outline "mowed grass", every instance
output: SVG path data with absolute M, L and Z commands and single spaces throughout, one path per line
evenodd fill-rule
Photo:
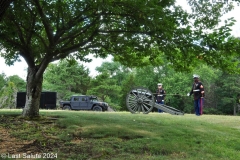
M 153 160 L 184 159 L 197 160 L 202 159 L 211 160 L 233 160 L 240 159 L 240 116 L 221 116 L 209 115 L 197 116 L 189 114 L 182 116 L 172 115 L 165 113 L 133 114 L 129 112 L 99 112 L 77 111 L 62 111 L 54 110 L 50 111 L 44 110 L 40 110 L 41 118 L 37 120 L 29 120 L 21 118 L 21 110 L 0 110 L 0 117 L 6 117 L 10 115 L 15 115 L 14 119 L 21 119 L 21 125 L 15 125 L 7 122 L 8 128 L 12 129 L 11 134 L 16 137 L 29 140 L 33 139 L 37 139 L 40 144 L 45 145 L 45 149 L 58 153 L 58 159 L 104 159 L 119 160 L 123 159 L 129 160 L 134 159 Z M 51 145 L 51 149 L 46 147 Z

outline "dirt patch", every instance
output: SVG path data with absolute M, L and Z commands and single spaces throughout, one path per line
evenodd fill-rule
M 55 118 L 51 119 L 51 117 L 47 119 L 41 119 L 40 121 L 36 121 L 26 120 L 22 118 L 15 116 L 7 116 L 2 115 L 0 118 L 0 159 L 3 159 L 7 157 L 11 159 L 36 159 L 40 158 L 35 155 L 43 155 L 43 153 L 52 153 L 54 148 L 59 146 L 58 140 L 53 139 L 56 137 L 50 135 L 49 137 L 48 133 L 43 132 L 53 126 L 53 121 L 55 121 Z M 30 157 L 33 155 L 33 158 Z M 39 157 L 42 158 L 44 157 Z
M 40 119 L 35 120 L 25 119 L 18 116 L 6 115 L 0 115 L 0 159 L 18 159 L 22 160 L 29 159 L 33 160 L 38 159 L 68 159 L 66 158 L 75 159 L 92 159 L 97 158 L 103 156 L 107 156 L 109 155 L 104 153 L 106 152 L 98 149 L 99 148 L 92 149 L 95 144 L 95 139 L 91 138 L 83 138 L 78 134 L 74 134 L 74 132 L 70 132 L 64 128 L 58 125 L 59 124 L 55 121 L 59 118 L 53 117 L 43 117 Z M 44 153 L 50 153 L 51 157 L 43 158 Z M 25 155 L 33 155 L 33 158 L 30 157 L 24 158 Z M 36 157 L 36 155 L 41 155 L 41 157 Z M 96 155 L 102 155 L 97 157 Z
M 0 127 L 0 136 L 1 134 L 0 141 L 0 153 L 4 153 L 15 154 L 23 153 L 23 147 L 24 149 L 24 153 L 38 153 L 37 147 L 34 144 L 34 140 L 29 141 L 17 139 L 17 138 L 11 136 L 7 129 Z

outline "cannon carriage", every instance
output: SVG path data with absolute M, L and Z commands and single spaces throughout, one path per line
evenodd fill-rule
M 152 111 L 152 110 L 154 107 L 160 109 L 165 112 L 174 115 L 184 115 L 184 112 L 181 111 L 177 109 L 164 104 L 159 104 L 155 103 L 155 97 L 153 93 L 149 90 L 145 88 L 141 87 L 139 87 L 132 89 L 127 95 L 126 99 L 126 103 L 128 110 L 132 113 L 138 113 L 143 112 L 141 113 L 147 114 Z

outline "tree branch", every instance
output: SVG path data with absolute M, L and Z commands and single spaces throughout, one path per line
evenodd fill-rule
M 48 56 L 50 55 L 48 54 L 47 53 L 43 59 L 40 64 L 37 72 L 35 76 L 36 76 L 36 79 L 40 79 L 41 75 L 42 76 L 48 65 L 52 60 L 52 57 Z
M 82 46 L 83 46 L 89 42 L 90 42 L 94 39 L 92 38 L 98 34 L 98 30 L 95 30 L 90 37 L 89 37 L 84 41 L 80 43 L 78 43 L 67 48 L 63 48 L 62 50 L 64 53 L 67 52 L 71 51 L 72 52 L 76 51 Z
M 54 41 L 53 34 L 52 35 L 53 31 L 53 30 L 49 24 L 47 20 L 47 18 L 43 12 L 43 10 L 39 2 L 39 0 L 34 0 L 39 14 L 41 17 L 43 24 L 45 28 L 45 32 L 46 31 L 49 42 L 49 46 L 53 46 L 54 45 Z
M 24 48 L 22 51 L 20 50 L 19 54 L 23 57 L 28 65 L 28 67 L 34 67 L 35 65 L 34 60 L 31 56 L 29 52 L 27 52 Z
M 64 23 L 64 19 L 62 18 L 62 27 L 59 27 L 59 23 L 57 23 L 57 29 L 56 33 L 54 37 L 54 41 L 58 43 L 62 43 L 60 42 L 65 41 L 65 38 L 60 39 L 64 33 L 67 33 L 64 31 L 69 30 L 75 26 L 82 23 L 83 22 L 89 18 L 90 17 L 84 16 L 82 15 L 85 15 L 85 11 L 86 12 L 91 8 L 87 7 L 89 8 L 86 8 L 73 18 L 69 20 L 66 24 L 65 26 Z M 86 26 L 87 27 L 83 27 L 82 31 L 83 30 L 85 29 L 84 28 L 86 28 L 88 27 Z M 61 13 L 62 17 L 64 15 L 64 13 Z M 58 18 L 60 18 L 59 15 L 59 11 L 58 14 Z M 65 36 L 68 37 L 70 36 Z M 59 22 L 58 20 L 57 22 Z M 81 32 L 82 33 L 84 31 Z M 99 18 L 99 15 L 98 16 Z
M 30 44 L 31 39 L 34 32 L 35 22 L 36 24 L 36 19 L 37 15 L 35 14 L 34 13 L 28 6 L 28 4 L 27 6 L 25 2 L 24 5 L 28 10 L 29 14 L 30 12 L 31 18 L 31 22 L 32 22 L 29 28 L 25 28 L 27 34 L 29 29 L 30 31 L 26 39 L 26 43 L 29 44 Z
M 60 42 L 64 41 L 64 38 L 60 39 L 61 36 L 65 33 L 66 33 L 65 31 L 70 29 L 76 25 L 78 23 L 80 23 L 86 19 L 88 18 L 86 17 L 83 18 L 74 20 L 72 20 L 67 23 L 67 27 L 65 26 L 64 26 L 60 29 L 59 27 L 54 37 L 54 41 L 59 43 Z M 72 23 L 75 21 L 76 21 L 76 23 Z M 80 17 L 79 15 L 78 17 Z
M 17 30 L 17 33 L 22 44 L 25 45 L 26 45 L 26 42 L 25 42 L 21 28 L 17 22 L 12 18 L 10 18 L 15 26 Z M 12 16 L 13 16 L 13 15 L 12 14 Z M 20 21 L 20 23 L 21 23 L 21 22 Z
M 80 47 L 83 46 L 92 40 L 95 35 L 97 34 L 97 29 L 86 41 L 79 43 L 67 48 L 63 49 L 61 49 L 62 53 L 63 54 L 55 54 L 53 55 L 57 55 L 53 57 L 52 60 L 53 61 L 65 58 L 71 53 L 79 50 Z
M 131 30 L 127 31 L 128 30 L 111 30 L 107 31 L 103 30 L 98 30 L 99 33 L 134 33 L 143 34 L 147 34 L 148 35 L 152 33 L 150 32 L 143 32 Z

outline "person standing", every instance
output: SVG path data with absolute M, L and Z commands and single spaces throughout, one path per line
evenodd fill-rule
M 156 91 L 156 103 L 160 104 L 164 104 L 164 99 L 166 95 L 165 96 L 166 92 L 162 87 L 162 83 L 158 83 L 158 87 Z M 160 109 L 158 109 L 158 111 L 159 113 L 164 112 Z
M 203 114 L 203 109 L 204 93 L 204 87 L 201 81 L 198 79 L 201 77 L 195 74 L 193 76 L 194 82 L 192 86 L 192 88 L 190 92 L 189 94 L 188 92 L 188 96 L 191 96 L 193 93 L 194 99 L 194 105 L 195 113 L 198 117 L 199 116 Z

